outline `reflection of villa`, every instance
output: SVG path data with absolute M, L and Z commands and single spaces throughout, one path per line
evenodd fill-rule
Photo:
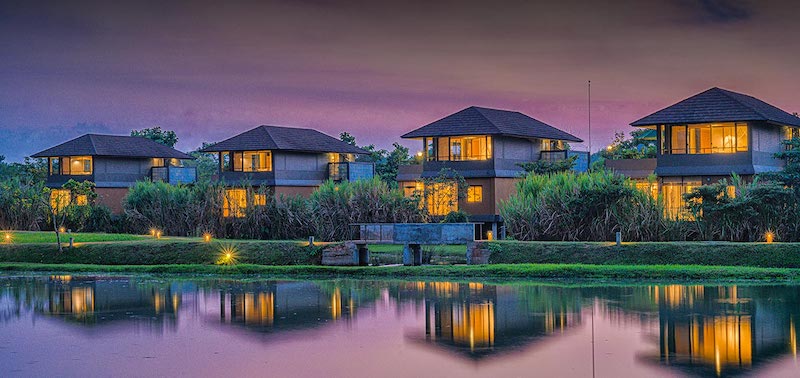
M 778 308 L 780 304 L 770 303 L 769 296 L 757 296 L 768 300 L 752 299 L 735 286 L 729 287 L 715 287 L 671 285 L 651 288 L 650 295 L 659 307 L 659 339 L 660 363 L 687 371 L 704 374 L 727 375 L 748 371 L 757 363 L 788 352 L 796 354 L 796 343 L 797 333 L 792 315 Z
M 181 303 L 180 295 L 173 293 L 169 286 L 163 288 L 156 285 L 138 285 L 129 280 L 115 279 L 104 279 L 100 280 L 93 278 L 77 279 L 70 276 L 52 276 L 45 285 L 47 292 L 47 303 L 40 306 L 41 312 L 71 320 L 76 320 L 90 324 L 109 322 L 114 320 L 134 318 L 149 319 L 159 319 L 165 317 L 174 318 Z
M 424 304 L 425 314 L 425 337 L 411 336 L 411 339 L 442 348 L 476 360 L 493 354 L 509 352 L 533 343 L 538 339 L 557 332 L 562 332 L 571 327 L 580 324 L 581 298 L 566 293 L 562 296 L 549 293 L 541 293 L 547 288 L 532 288 L 533 292 L 527 292 L 529 288 L 521 288 L 498 286 L 486 286 L 476 283 L 465 284 L 433 282 L 421 284 L 425 294 Z

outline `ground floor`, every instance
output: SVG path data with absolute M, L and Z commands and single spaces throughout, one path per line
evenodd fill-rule
M 109 208 L 113 214 L 121 214 L 124 212 L 123 201 L 128 192 L 129 188 L 117 188 L 95 187 L 93 190 L 95 195 L 94 204 L 105 206 Z M 89 204 L 89 194 L 77 194 L 68 189 L 58 188 L 52 188 L 50 194 L 50 203 L 53 208 L 60 209 L 72 204 L 81 206 Z
M 266 206 L 268 196 L 287 197 L 293 197 L 298 196 L 306 198 L 310 196 L 317 188 L 317 186 L 262 186 L 253 188 L 235 187 L 225 188 L 223 200 L 223 217 L 243 217 L 248 208 L 254 206 Z
M 405 196 L 419 196 L 423 198 L 423 206 L 426 206 L 429 214 L 435 217 L 443 217 L 452 212 L 460 211 L 466 213 L 470 221 L 479 225 L 476 237 L 481 240 L 499 238 L 504 235 L 502 218 L 499 214 L 499 202 L 509 199 L 516 190 L 517 178 L 488 177 L 490 178 L 464 178 L 464 187 L 460 188 L 457 182 L 426 182 L 420 179 L 399 182 L 399 186 L 403 191 Z
M 718 183 L 725 179 L 728 184 L 728 195 L 732 197 L 736 197 L 736 192 L 731 180 L 731 176 L 673 176 L 669 177 L 645 178 L 634 179 L 637 188 L 650 194 L 655 198 L 662 197 L 667 216 L 674 218 L 686 218 L 690 216 L 686 201 L 684 195 L 690 193 L 697 187 Z M 752 180 L 752 176 L 742 176 L 743 180 L 748 181 Z

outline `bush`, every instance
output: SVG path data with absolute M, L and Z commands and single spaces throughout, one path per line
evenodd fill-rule
M 617 231 L 622 232 L 624 240 L 648 241 L 659 240 L 666 230 L 662 205 L 648 194 L 635 188 L 634 182 L 606 170 L 587 173 L 564 172 L 545 175 L 530 174 L 517 184 L 517 193 L 500 203 L 500 212 L 505 221 L 508 235 L 518 240 L 550 240 L 595 241 L 612 240 Z

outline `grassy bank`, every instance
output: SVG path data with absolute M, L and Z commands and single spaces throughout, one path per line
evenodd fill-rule
M 619 247 L 612 243 L 495 241 L 488 244 L 491 251 L 490 264 L 520 264 L 524 263 L 543 264 L 636 265 L 696 265 L 719 266 L 738 266 L 784 268 L 800 268 L 800 243 L 738 243 L 716 242 L 656 242 L 624 243 Z
M 0 243 L 7 244 L 53 243 L 56 243 L 56 234 L 52 231 L 2 231 Z M 68 242 L 71 235 L 76 243 L 97 242 L 134 241 L 139 240 L 144 241 L 153 238 L 151 237 L 142 235 L 122 234 L 96 233 L 62 233 L 61 238 L 62 242 Z
M 0 245 L 0 261 L 7 262 L 56 264 L 139 265 L 200 264 L 215 264 L 227 253 L 231 253 L 233 261 L 245 264 L 276 265 L 320 265 L 322 245 L 309 246 L 307 242 L 287 241 L 213 241 L 207 243 L 195 238 L 169 238 L 160 240 L 130 241 L 99 243 L 79 243 L 73 248 L 66 248 L 63 253 L 58 253 L 56 244 L 12 244 Z
M 767 281 L 800 281 L 800 269 L 776 268 L 730 267 L 658 265 L 636 266 L 568 264 L 506 264 L 475 266 L 367 267 L 335 267 L 298 265 L 294 266 L 271 266 L 244 264 L 229 266 L 188 264 L 172 265 L 133 265 L 123 266 L 67 264 L 0 263 L 0 271 L 78 273 L 140 273 L 185 274 L 248 275 L 260 275 L 279 278 L 391 278 L 405 279 L 414 278 L 505 280 L 544 279 L 578 279 L 670 281 L 701 281 L 705 280 L 728 281 L 748 280 Z

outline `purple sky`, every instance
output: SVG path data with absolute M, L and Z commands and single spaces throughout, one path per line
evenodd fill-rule
M 157 125 L 179 132 L 179 149 L 193 150 L 204 141 L 217 141 L 261 124 L 312 127 L 335 136 L 346 130 L 355 135 L 360 143 L 389 147 L 401 134 L 471 105 L 517 110 L 586 139 L 587 135 L 586 80 L 592 80 L 593 145 L 595 150 L 610 142 L 614 130 L 630 131 L 629 122 L 713 86 L 751 94 L 788 111 L 800 111 L 800 65 L 800 26 L 796 4 L 788 1 L 678 0 L 648 1 L 449 1 L 409 0 L 390 2 L 366 0 L 178 1 L 69 1 L 1 0 L 0 5 L 0 115 L 0 153 L 13 160 L 90 131 L 126 134 L 132 129 Z M 413 152 L 421 147 L 410 141 Z

